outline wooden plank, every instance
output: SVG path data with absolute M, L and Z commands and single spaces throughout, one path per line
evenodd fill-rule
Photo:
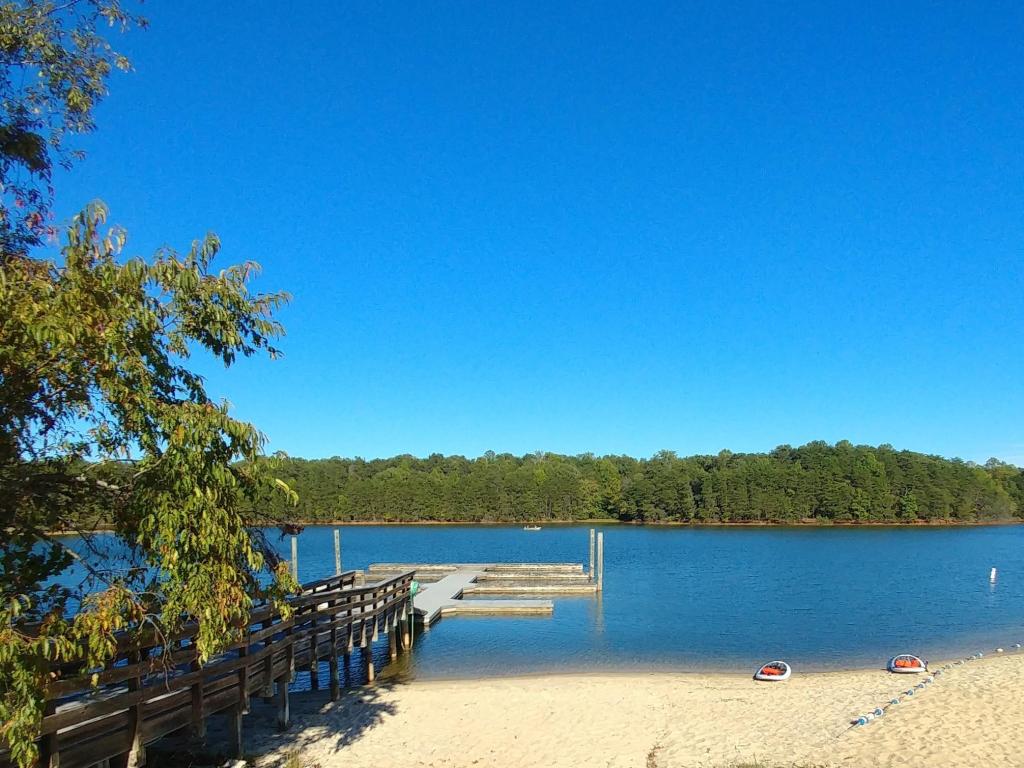
M 145 720 L 143 726 L 144 738 L 147 744 L 180 730 L 193 727 L 192 705 L 188 703 L 184 705 L 165 709 L 158 714 Z
M 61 768 L 88 768 L 104 760 L 127 753 L 131 746 L 130 733 L 126 730 L 119 730 L 88 741 L 75 744 L 73 748 L 62 747 L 61 756 Z

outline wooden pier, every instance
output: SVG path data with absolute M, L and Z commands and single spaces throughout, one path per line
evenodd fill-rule
M 293 612 L 288 620 L 269 608 L 254 610 L 240 640 L 207 664 L 199 668 L 195 640 L 197 627 L 192 624 L 170 639 L 120 647 L 116 658 L 102 670 L 55 668 L 41 729 L 40 764 L 49 768 L 82 768 L 120 764 L 131 768 L 145 764 L 146 745 L 175 732 L 186 731 L 204 738 L 207 718 L 220 714 L 228 716 L 233 752 L 242 754 L 243 720 L 253 696 L 276 699 L 278 725 L 285 729 L 289 723 L 289 685 L 297 671 L 309 671 L 311 689 L 329 688 L 332 700 L 340 696 L 339 659 L 361 649 L 368 682 L 376 678 L 371 648 L 383 632 L 388 637 L 391 657 L 411 648 L 411 571 L 361 587 L 354 586 L 354 571 L 305 585 L 302 593 L 290 602 Z M 327 660 L 329 672 L 325 681 L 320 679 L 320 660 Z M 10 765 L 6 755 L 0 751 L 0 766 Z
M 298 671 L 308 672 L 311 690 L 327 688 L 333 701 L 340 697 L 339 657 L 349 669 L 349 658 L 359 647 L 367 683 L 376 679 L 372 645 L 386 634 L 391 659 L 412 648 L 414 621 L 427 631 L 440 617 L 464 614 L 509 615 L 552 614 L 551 599 L 477 599 L 473 595 L 578 594 L 601 592 L 603 582 L 603 536 L 598 532 L 595 562 L 592 530 L 589 571 L 577 563 L 374 564 L 364 573 L 350 571 L 304 585 L 301 593 L 289 601 L 291 614 L 287 619 L 269 607 L 255 608 L 237 640 L 216 657 L 200 667 L 196 645 L 197 625 L 189 624 L 174 636 L 122 642 L 113 660 L 99 671 L 70 663 L 53 668 L 40 733 L 40 765 L 49 768 L 138 768 L 146 763 L 146 746 L 170 734 L 187 733 L 204 740 L 209 716 L 227 716 L 232 752 L 240 757 L 243 751 L 243 719 L 254 696 L 276 704 L 278 726 L 289 727 L 289 686 Z M 335 535 L 335 567 L 341 569 L 340 542 Z M 9 756 L 0 749 L 0 768 L 10 768 Z M 297 550 L 293 539 L 292 568 L 297 571 Z M 327 679 L 321 679 L 321 662 L 327 662 Z M 413 578 L 422 585 L 413 597 Z

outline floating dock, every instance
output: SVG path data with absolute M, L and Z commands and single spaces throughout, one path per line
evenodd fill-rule
M 425 631 L 441 617 L 464 614 L 487 615 L 550 615 L 553 611 L 553 601 L 542 599 L 466 599 L 476 595 L 540 595 L 595 594 L 599 587 L 584 570 L 584 565 L 573 563 L 464 563 L 446 564 L 380 563 L 369 565 L 364 578 L 369 582 L 388 577 L 392 574 L 413 572 L 421 587 L 414 599 L 414 616 Z

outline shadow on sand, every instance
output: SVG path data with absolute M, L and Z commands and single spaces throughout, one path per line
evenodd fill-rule
M 374 685 L 343 689 L 338 701 L 332 703 L 325 692 L 308 692 L 294 694 L 291 699 L 292 721 L 288 730 L 281 731 L 276 728 L 276 709 L 260 706 L 259 720 L 251 716 L 256 715 L 255 707 L 249 718 L 251 725 L 246 745 L 246 756 L 250 757 L 280 751 L 282 757 L 274 765 L 283 765 L 285 752 L 296 752 L 300 754 L 314 747 L 319 751 L 337 752 L 359 739 L 364 733 L 380 723 L 388 716 L 396 714 L 397 708 L 386 696 L 399 683 L 382 681 Z
M 264 763 L 269 766 L 285 766 L 291 754 L 301 755 L 310 749 L 323 753 L 336 753 L 358 740 L 363 734 L 397 711 L 395 704 L 386 695 L 401 683 L 394 681 L 381 681 L 374 685 L 342 689 L 339 700 L 331 703 L 327 691 L 293 692 L 290 698 L 291 720 L 289 728 L 283 731 L 277 728 L 277 708 L 271 703 L 265 703 L 259 698 L 252 698 L 250 713 L 244 717 L 244 755 L 247 760 L 274 754 Z M 207 765 L 212 758 L 227 755 L 228 733 L 225 718 L 211 717 L 208 722 L 207 738 L 202 748 L 192 743 L 191 750 L 199 757 L 186 763 L 194 766 Z M 181 756 L 180 746 L 168 741 L 167 747 L 173 746 L 176 753 Z M 306 764 L 306 760 L 300 757 L 300 764 Z

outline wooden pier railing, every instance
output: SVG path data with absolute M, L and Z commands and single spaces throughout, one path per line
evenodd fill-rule
M 340 694 L 338 658 L 361 648 L 369 682 L 375 678 L 371 647 L 382 631 L 388 634 L 391 658 L 411 647 L 407 618 L 411 618 L 411 571 L 377 583 L 356 588 L 354 571 L 305 585 L 302 593 L 290 601 L 294 614 L 288 620 L 269 608 L 256 608 L 241 640 L 201 667 L 197 664 L 194 624 L 175 636 L 119 649 L 117 657 L 103 670 L 66 669 L 56 671 L 41 729 L 41 765 L 51 768 L 83 768 L 123 764 L 130 768 L 145 764 L 145 746 L 162 737 L 186 729 L 203 738 L 208 716 L 226 713 L 231 723 L 230 734 L 235 753 L 241 755 L 243 718 L 252 696 L 276 697 L 279 727 L 287 727 L 289 720 L 289 685 L 298 670 L 308 670 L 312 689 L 320 688 L 319 661 L 326 660 L 329 666 L 328 685 L 333 700 Z M 0 752 L 0 768 L 9 765 L 6 756 Z

